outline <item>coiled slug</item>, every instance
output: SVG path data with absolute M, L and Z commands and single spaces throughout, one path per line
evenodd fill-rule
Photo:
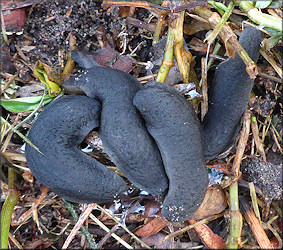
M 84 93 L 89 97 L 94 98 L 100 101 L 102 106 L 99 131 L 99 134 L 106 152 L 122 173 L 136 186 L 152 194 L 158 195 L 168 188 L 168 182 L 158 148 L 148 133 L 144 126 L 144 122 L 140 115 L 132 104 L 134 96 L 142 87 L 136 79 L 128 74 L 120 71 L 98 66 L 85 70 L 80 74 L 65 82 L 63 86 L 68 92 L 79 91 Z
M 154 195 L 159 195 L 168 189 L 162 209 L 162 213 L 166 219 L 173 221 L 183 221 L 192 217 L 202 203 L 208 182 L 204 159 L 212 159 L 231 146 L 239 130 L 240 119 L 248 102 L 253 83 L 246 72 L 245 65 L 237 55 L 219 65 L 215 73 L 215 77 L 211 92 L 208 112 L 201 124 L 192 107 L 183 96 L 171 87 L 157 82 L 149 84 L 143 88 L 137 80 L 128 74 L 115 70 L 99 66 L 92 62 L 82 64 L 89 68 L 62 84 L 69 93 L 84 94 L 88 96 L 71 96 L 60 98 L 46 107 L 32 126 L 28 137 L 31 141 L 42 153 L 27 145 L 26 150 L 27 163 L 34 174 L 42 183 L 61 196 L 76 202 L 102 202 L 112 200 L 114 196 L 119 194 L 128 188 L 122 178 L 107 169 L 103 165 L 81 152 L 77 147 L 90 130 L 99 126 L 99 133 L 106 151 L 112 160 L 124 175 L 136 186 Z M 252 59 L 256 61 L 259 55 L 260 33 L 256 28 L 247 28 L 241 33 L 240 42 Z M 82 57 L 81 53 L 75 56 Z

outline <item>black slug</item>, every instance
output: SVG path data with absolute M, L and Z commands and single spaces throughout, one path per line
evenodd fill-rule
M 208 112 L 204 118 L 202 125 L 203 144 L 205 157 L 206 160 L 212 159 L 226 150 L 232 145 L 240 128 L 240 120 L 243 113 L 247 106 L 251 91 L 253 86 L 254 80 L 250 78 L 246 71 L 246 67 L 241 58 L 236 54 L 235 58 L 230 58 L 219 65 L 216 70 L 209 99 L 209 105 Z M 249 27 L 242 31 L 239 42 L 249 55 L 253 61 L 257 62 L 259 56 L 261 37 L 261 32 L 255 28 Z
M 102 107 L 99 134 L 102 140 L 105 150 L 115 164 L 124 175 L 136 186 L 152 194 L 158 195 L 168 188 L 168 182 L 158 148 L 148 133 L 144 126 L 143 120 L 132 104 L 134 96 L 142 87 L 140 83 L 135 78 L 124 72 L 108 68 L 98 66 L 85 70 L 80 74 L 72 78 L 63 84 L 63 87 L 69 92 L 79 91 L 84 93 L 89 97 L 98 99 L 102 103 Z
M 137 93 L 134 98 L 134 104 L 139 110 L 146 122 L 147 129 L 158 145 L 169 181 L 169 190 L 166 196 L 163 204 L 162 213 L 165 218 L 171 221 L 183 221 L 191 218 L 201 204 L 205 194 L 208 183 L 208 174 L 204 163 L 200 123 L 192 106 L 181 94 L 171 87 L 162 83 L 156 82 L 147 85 L 145 88 Z
M 101 106 L 99 102 L 94 99 L 83 96 L 67 96 L 56 100 L 46 107 L 33 124 L 28 137 L 39 149 L 41 154 L 28 144 L 26 146 L 25 152 L 28 166 L 34 175 L 46 186 L 59 195 L 71 201 L 78 202 L 103 202 L 113 200 L 115 195 L 127 190 L 127 185 L 120 176 L 109 170 L 103 165 L 81 151 L 78 146 L 90 130 L 99 126 Z
M 209 108 L 202 124 L 198 119 L 191 105 L 183 96 L 170 86 L 156 82 L 143 87 L 135 78 L 123 72 L 99 66 L 88 55 L 87 62 L 81 63 L 86 69 L 63 84 L 64 88 L 70 93 L 83 94 L 88 96 L 69 96 L 58 99 L 45 108 L 31 127 L 28 138 L 42 153 L 27 145 L 26 150 L 27 163 L 33 173 L 42 183 L 61 196 L 69 200 L 77 202 L 102 202 L 112 200 L 114 196 L 118 195 L 128 188 L 122 178 L 79 150 L 78 146 L 86 135 L 94 128 L 99 127 L 99 133 L 106 151 L 110 157 L 123 174 L 136 186 L 154 195 L 159 195 L 168 189 L 162 208 L 162 213 L 167 220 L 174 221 L 183 221 L 192 217 L 202 203 L 208 183 L 208 176 L 203 159 L 211 159 L 228 149 L 233 142 L 239 130 L 240 120 L 248 102 L 253 83 L 246 72 L 245 65 L 237 54 L 234 59 L 230 58 L 218 66 L 210 95 Z M 240 43 L 254 61 L 258 60 L 261 32 L 254 28 L 247 28 L 241 34 Z M 81 60 L 85 55 L 74 52 L 74 58 Z

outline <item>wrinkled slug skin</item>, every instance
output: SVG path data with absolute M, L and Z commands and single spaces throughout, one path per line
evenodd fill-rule
M 251 91 L 253 86 L 254 80 L 250 78 L 246 71 L 245 66 L 238 54 L 234 58 L 230 58 L 219 65 L 216 70 L 209 99 L 209 105 L 208 112 L 205 117 L 202 124 L 203 142 L 204 152 L 206 160 L 212 159 L 227 150 L 233 143 L 240 128 L 240 120 L 244 111 L 247 106 Z M 239 41 L 242 46 L 247 52 L 253 61 L 257 62 L 259 56 L 261 37 L 261 32 L 254 28 L 246 28 L 241 35 Z
M 34 175 L 39 180 L 46 186 L 59 195 L 73 202 L 99 202 L 112 201 L 115 195 L 127 190 L 127 186 L 121 177 L 109 170 L 103 165 L 81 151 L 78 146 L 89 132 L 94 128 L 99 126 L 99 121 L 101 106 L 99 102 L 91 98 L 83 96 L 70 96 L 56 99 L 43 110 L 33 124 L 29 132 L 28 138 L 34 145 L 38 147 L 42 154 L 27 144 L 25 151 L 28 166 Z
M 83 92 L 88 96 L 99 100 L 102 104 L 102 108 L 99 134 L 102 140 L 104 148 L 111 159 L 123 174 L 136 186 L 154 195 L 158 195 L 168 188 L 168 181 L 157 145 L 152 139 L 145 128 L 144 122 L 140 115 L 133 105 L 134 94 L 141 89 L 140 83 L 133 77 L 121 71 L 111 69 L 103 67 L 94 67 L 85 70 L 80 74 L 73 77 L 62 85 L 68 92 Z
M 208 174 L 204 162 L 201 135 L 200 123 L 191 105 L 181 94 L 171 87 L 159 82 L 155 82 L 147 85 L 145 88 L 137 93 L 134 99 L 134 104 L 140 112 L 145 120 L 148 131 L 156 141 L 159 148 L 169 181 L 169 190 L 163 204 L 162 213 L 164 217 L 170 221 L 184 221 L 192 217 L 203 201 L 208 183 Z

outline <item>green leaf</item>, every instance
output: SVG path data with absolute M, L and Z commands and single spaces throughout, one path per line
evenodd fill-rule
M 3 99 L 1 100 L 1 104 L 5 109 L 9 111 L 18 113 L 19 112 L 26 112 L 31 111 L 37 108 L 42 98 L 44 99 L 41 106 L 43 106 L 47 104 L 53 100 L 55 98 L 48 96 L 50 95 L 46 95 L 43 97 L 41 96 L 27 97 L 12 99 Z
M 272 2 L 272 0 L 268 1 L 256 1 L 255 7 L 258 8 L 263 9 L 268 7 Z

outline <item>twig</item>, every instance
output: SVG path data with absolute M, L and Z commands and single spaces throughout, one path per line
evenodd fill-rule
M 221 47 L 220 43 L 217 42 L 214 47 L 213 53 L 209 56 L 211 57 L 209 60 L 207 64 L 207 71 L 209 70 L 215 59 Z M 215 56 L 215 58 L 212 57 Z
M 99 220 L 92 214 L 90 214 L 90 218 L 105 231 L 108 233 L 109 231 L 110 233 L 110 229 L 107 227 Z M 128 249 L 133 249 L 133 247 L 132 247 L 121 238 L 117 235 L 114 233 L 113 233 L 110 235 L 114 238 L 125 247 Z
M 281 154 L 283 154 L 283 151 L 281 147 L 279 142 L 278 141 L 275 131 L 272 127 L 271 130 L 271 132 L 275 142 Z
M 151 249 L 149 246 L 142 241 L 134 234 L 125 226 L 118 220 L 112 215 L 105 210 L 105 209 L 98 205 L 96 206 L 103 212 L 117 223 L 121 227 L 128 233 L 139 243 L 142 244 L 140 245 L 146 248 Z
M 150 3 L 142 1 L 135 1 L 131 2 L 127 1 L 117 1 L 108 0 L 104 0 L 102 4 L 102 7 L 114 6 L 135 7 L 145 8 L 148 9 L 155 10 L 155 7 L 150 4 Z
M 254 213 L 248 203 L 244 197 L 239 197 L 241 209 L 243 211 L 243 215 L 251 229 L 261 249 L 273 249 L 273 247 L 271 243 L 263 229 L 261 223 L 256 217 Z
M 230 3 L 227 9 L 221 19 L 219 23 L 215 26 L 213 30 L 210 34 L 203 42 L 208 41 L 209 44 L 212 44 L 215 39 L 224 25 L 227 21 L 232 13 L 233 10 L 235 5 L 234 2 L 230 2 Z
M 80 217 L 76 224 L 67 238 L 62 247 L 62 249 L 67 249 L 67 248 L 75 236 L 82 226 L 85 221 L 89 216 L 92 211 L 96 206 L 96 203 L 92 203 L 94 204 L 89 204 L 85 211 L 83 213 Z
M 22 249 L 24 248 L 21 246 L 21 245 L 9 231 L 9 239 L 14 243 L 17 248 L 21 250 Z
M 271 231 L 277 239 L 278 241 L 278 248 L 276 249 L 282 249 L 282 244 L 283 246 L 282 240 L 279 234 L 271 225 L 272 222 L 271 222 L 268 221 L 267 223 L 261 222 L 263 227 Z M 274 218 L 277 219 L 275 218 L 279 216 L 276 216 L 269 221 L 272 221 Z
M 208 109 L 208 93 L 207 82 L 207 78 L 206 63 L 206 58 L 202 57 L 204 58 L 201 58 L 202 77 L 201 80 L 201 86 L 203 101 L 201 103 L 201 120 L 203 120 L 206 113 L 207 113 Z
M 150 74 L 152 75 L 148 75 L 143 77 L 137 78 L 138 81 L 142 83 L 145 82 L 149 81 L 150 80 L 154 80 L 155 77 L 157 77 L 157 74 Z
M 195 227 L 212 221 L 221 217 L 226 213 L 224 212 L 219 214 L 211 216 L 210 216 L 199 221 L 195 223 L 178 230 L 164 237 L 163 243 L 173 238 L 174 237 L 176 237 L 185 232 Z
M 1 27 L 3 38 L 3 39 L 5 42 L 6 44 L 8 41 L 8 37 L 6 33 L 5 25 L 4 20 L 2 9 L 2 7 L 0 11 L 1 19 Z
M 265 73 L 259 72 L 258 76 L 260 76 L 264 78 L 269 79 L 269 80 L 277 82 L 281 84 L 282 83 L 282 79 L 279 78 L 274 76 L 269 75 Z
M 102 249 L 101 248 L 105 243 L 118 228 L 119 226 L 117 223 L 116 225 L 112 227 L 110 231 L 98 242 L 97 247 L 98 249 Z
M 86 237 L 89 243 L 90 247 L 90 248 L 95 249 L 97 246 L 94 240 L 91 235 L 84 226 L 81 226 L 80 231 L 81 229 L 81 231 Z M 74 205 L 64 199 L 63 197 L 62 199 L 66 207 L 76 222 L 79 220 L 77 219 L 79 219 L 77 214 L 73 206 Z
M 241 235 L 242 227 L 243 223 L 242 216 L 239 209 L 238 190 L 238 182 L 236 181 L 230 185 L 229 189 L 230 211 L 230 234 L 228 240 L 228 249 L 237 249 L 241 242 Z M 251 115 L 249 111 L 245 111 L 243 117 L 243 126 L 237 148 L 235 157 L 233 163 L 232 169 L 232 173 L 234 173 L 236 180 L 240 177 L 240 166 L 243 154 L 248 140 L 250 128 L 250 119 Z
M 265 162 L 267 161 L 266 156 L 263 145 L 262 141 L 259 136 L 259 131 L 256 119 L 257 118 L 253 116 L 251 120 L 251 125 L 252 131 L 256 146 L 260 155 L 261 155 L 263 161 Z
M 3 119 L 5 118 L 1 117 L 1 121 L 5 122 L 12 131 L 14 132 L 27 143 L 37 150 L 40 154 L 41 153 L 39 149 L 34 145 L 31 142 L 27 137 L 20 132 L 18 130 L 14 129 L 14 127 L 5 120 Z
M 28 218 L 33 212 L 41 203 L 44 199 L 46 195 L 49 191 L 49 189 L 48 188 L 44 186 L 42 192 L 42 193 L 36 203 L 27 211 L 16 221 L 16 224 L 21 224 L 28 219 Z
M 243 115 L 243 127 L 241 132 L 240 137 L 237 148 L 235 157 L 233 162 L 232 169 L 232 173 L 237 177 L 239 177 L 240 173 L 240 166 L 242 158 L 248 139 L 249 135 L 251 118 L 251 114 L 249 111 L 245 111 Z
M 251 182 L 249 183 L 250 193 L 250 194 L 252 201 L 253 208 L 257 218 L 260 220 L 261 220 L 260 214 L 258 206 L 256 193 L 254 184 L 255 183 Z
M 276 62 L 269 51 L 265 49 L 261 49 L 260 52 L 260 53 L 271 65 L 279 76 L 281 79 L 283 75 L 282 74 L 282 68 L 278 66 Z
M 233 57 L 234 55 L 234 50 L 236 51 L 246 65 L 246 70 L 249 75 L 252 79 L 254 79 L 258 73 L 258 69 L 256 65 L 252 60 L 247 53 L 240 44 L 237 39 L 236 36 L 230 27 L 226 24 L 224 24 L 219 32 L 219 36 L 223 41 L 225 45 L 226 51 L 227 54 Z M 198 15 L 207 20 L 209 20 L 209 22 L 212 28 L 216 28 L 217 26 L 221 21 L 221 17 L 215 12 L 213 12 L 201 6 L 200 6 L 193 8 L 193 12 Z

